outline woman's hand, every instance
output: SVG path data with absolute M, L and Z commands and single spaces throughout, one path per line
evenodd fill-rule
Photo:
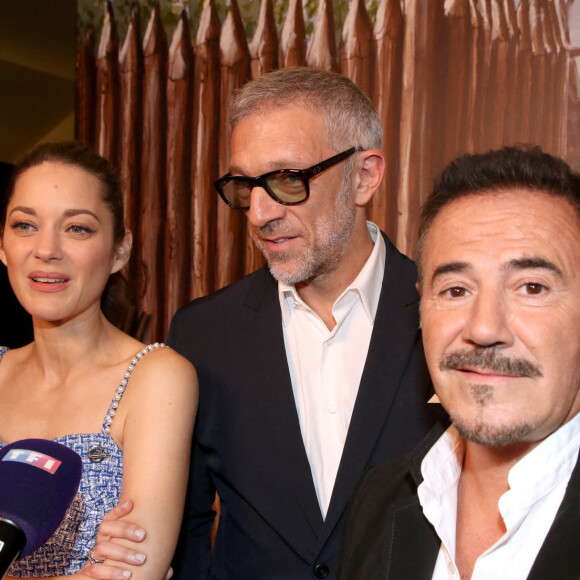
M 141 565 L 146 559 L 146 554 L 137 550 L 125 547 L 109 541 L 113 538 L 124 538 L 136 543 L 140 542 L 145 538 L 146 532 L 137 525 L 120 519 L 131 512 L 134 504 L 130 501 L 126 501 L 118 505 L 105 515 L 98 531 L 95 545 L 92 550 L 93 557 L 98 560 L 110 560 L 120 563 L 125 563 L 135 565 Z M 120 580 L 130 578 L 132 572 L 122 567 L 101 563 L 91 564 L 87 562 L 80 572 L 84 576 L 100 580 Z M 167 578 L 172 577 L 168 574 Z
M 121 546 L 110 541 L 113 538 L 123 538 L 137 543 L 142 541 L 146 536 L 146 532 L 136 524 L 118 520 L 132 511 L 134 504 L 130 501 L 126 501 L 118 505 L 105 515 L 98 531 L 95 545 L 92 551 L 93 557 L 98 560 L 111 560 L 120 564 L 125 563 L 135 565 L 141 565 L 146 559 L 146 554 L 136 550 Z M 98 580 L 126 580 L 131 578 L 132 572 L 120 566 L 101 563 L 90 564 L 88 560 L 84 567 L 74 575 L 80 578 L 90 578 Z M 60 576 L 53 578 L 47 578 L 44 580 L 64 580 L 72 576 Z M 169 580 L 173 575 L 173 571 L 170 567 L 164 579 Z M 5 580 L 19 580 L 8 575 Z

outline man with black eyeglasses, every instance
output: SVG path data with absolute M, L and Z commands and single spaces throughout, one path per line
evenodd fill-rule
M 269 265 L 209 297 L 197 299 L 176 313 L 167 342 L 196 366 L 200 385 L 200 397 L 184 526 L 174 564 L 177 579 L 303 580 L 314 578 L 335 578 L 343 511 L 363 469 L 413 447 L 428 431 L 440 410 L 426 404 L 432 393 L 419 334 L 415 268 L 366 217 L 366 207 L 379 186 L 384 170 L 381 121 L 368 98 L 349 79 L 321 69 L 295 68 L 275 72 L 251 81 L 237 95 L 231 111 L 231 157 L 229 173 L 215 183 L 223 202 L 246 215 L 250 235 Z M 212 509 L 216 490 L 221 502 L 221 513 L 212 553 L 210 537 L 215 515 Z

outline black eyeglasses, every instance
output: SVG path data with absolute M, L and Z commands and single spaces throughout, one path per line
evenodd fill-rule
M 251 194 L 254 187 L 261 187 L 277 202 L 284 205 L 294 205 L 302 203 L 309 198 L 309 181 L 320 173 L 345 160 L 353 154 L 365 150 L 361 147 L 353 147 L 307 169 L 285 169 L 272 171 L 253 178 L 244 176 L 233 176 L 229 173 L 217 180 L 214 185 L 222 199 L 232 208 L 241 210 L 250 208 Z

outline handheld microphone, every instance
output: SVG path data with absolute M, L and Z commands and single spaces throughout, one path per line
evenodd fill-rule
M 82 461 L 78 454 L 64 445 L 52 441 L 40 439 L 26 439 L 9 444 L 0 451 L 0 579 L 4 575 L 12 563 L 18 558 L 27 556 L 48 540 L 60 524 L 78 489 L 82 471 Z

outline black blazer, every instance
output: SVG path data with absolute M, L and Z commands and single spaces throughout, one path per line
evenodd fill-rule
M 300 429 L 285 352 L 277 284 L 265 268 L 216 293 L 197 300 L 179 310 L 172 322 L 168 342 L 196 366 L 200 387 L 200 400 L 195 432 L 189 488 L 183 528 L 174 564 L 177 579 L 293 580 L 336 577 L 341 518 L 356 481 L 365 468 L 413 447 L 428 431 L 435 419 L 426 402 L 432 393 L 420 340 L 415 266 L 410 260 L 398 252 L 385 237 L 387 246 L 385 274 L 369 350 L 326 520 L 322 518 Z M 214 517 L 211 507 L 216 490 L 221 498 L 221 515 L 212 556 L 209 539 Z
M 423 458 L 449 425 L 449 421 L 438 424 L 422 443 L 412 452 L 382 463 L 365 472 L 357 485 L 346 514 L 340 555 L 339 580 L 379 579 L 384 580 L 431 580 L 440 547 L 440 541 L 430 522 L 425 518 L 417 496 L 417 488 L 423 480 L 420 469 Z M 555 519 L 528 576 L 528 580 L 580 580 L 580 553 L 578 549 L 578 539 L 580 535 L 580 464 L 577 462 Z M 497 578 L 503 577 L 500 570 Z

